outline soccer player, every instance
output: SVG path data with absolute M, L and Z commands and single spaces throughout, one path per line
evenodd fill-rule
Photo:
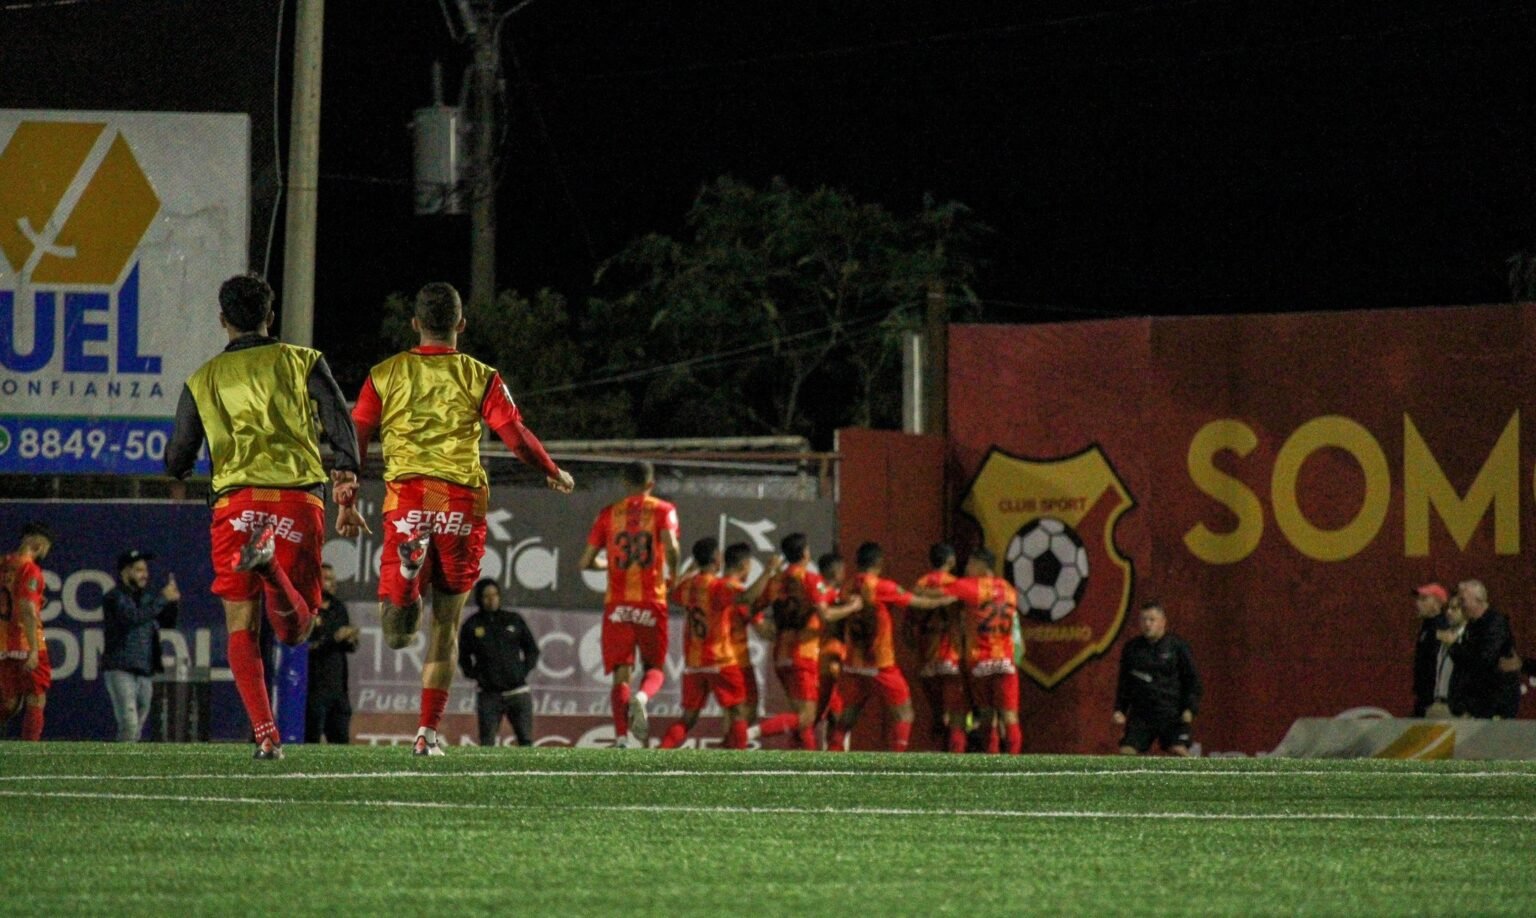
M 664 679 L 664 664 L 668 642 L 667 596 L 670 590 L 666 571 L 679 572 L 679 525 L 675 505 L 653 496 L 654 470 L 650 462 L 639 460 L 626 464 L 623 475 L 629 493 L 600 512 L 593 523 L 579 569 L 607 570 L 608 576 L 601 640 L 605 672 L 612 673 L 611 703 L 617 749 L 625 747 L 631 734 L 642 745 L 650 734 L 646 704 L 659 691 Z M 630 683 L 637 650 L 645 672 L 638 692 L 632 692 Z
M 28 741 L 41 740 L 47 692 L 51 686 L 51 668 L 40 617 L 44 603 L 44 577 L 38 563 L 46 557 L 54 541 L 53 533 L 42 523 L 30 522 L 23 526 L 21 542 L 17 551 L 0 558 L 0 637 L 4 638 L 0 660 L 0 724 L 7 722 L 20 707 L 24 708 L 21 739 Z
M 891 608 L 927 610 L 944 607 L 957 601 L 953 596 L 934 597 L 914 595 L 880 574 L 884 558 L 883 550 L 877 542 L 862 543 L 856 554 L 855 588 L 863 603 L 858 611 L 830 610 L 826 617 L 832 622 L 847 617 L 848 657 L 839 686 L 845 705 L 844 713 L 829 737 L 828 748 L 837 751 L 843 749 L 845 736 L 851 731 L 871 694 L 878 693 L 894 717 L 889 742 L 891 751 L 902 752 L 908 748 L 913 714 L 908 683 L 896 663 Z
M 414 755 L 444 755 L 438 731 L 454 674 L 460 614 L 478 576 L 484 549 L 489 487 L 478 449 L 483 427 L 488 427 L 525 463 L 544 472 L 548 487 L 565 494 L 573 491 L 573 478 L 554 463 L 524 421 L 498 371 L 457 349 L 457 339 L 467 325 L 459 295 L 449 283 L 435 282 L 424 285 L 415 296 L 412 325 L 419 337 L 419 344 L 372 367 L 351 415 L 362 449 L 377 431 L 385 462 L 384 542 L 379 584 L 381 626 L 386 644 L 397 650 L 410 645 L 420 625 L 424 584 L 432 587 L 432 618 L 423 665 L 418 732 L 412 746 Z M 341 508 L 337 530 L 349 536 L 367 528 L 354 507 Z
M 828 724 L 834 723 L 842 714 L 844 707 L 838 684 L 846 657 L 845 634 L 847 619 L 825 623 L 823 628 L 819 663 L 820 675 L 820 691 L 817 710 L 817 721 L 826 720 Z M 846 563 L 844 558 L 836 552 L 829 552 L 818 557 L 817 566 L 827 588 L 827 599 L 830 606 L 840 606 L 846 602 Z
M 949 608 L 913 612 L 906 621 L 920 660 L 919 680 L 929 705 L 935 739 L 942 741 L 945 725 L 964 725 L 968 711 L 955 636 L 955 620 Z M 948 543 L 935 543 L 929 550 L 931 570 L 918 579 L 913 592 L 934 596 L 955 581 L 956 552 Z M 965 747 L 955 748 L 953 731 L 948 745 L 951 752 L 963 752 Z
M 179 480 L 191 474 L 205 438 L 212 465 L 213 515 L 210 532 L 214 578 L 212 590 L 224 602 L 230 670 L 252 726 L 256 759 L 283 758 L 269 703 L 258 639 L 261 617 L 256 611 L 258 599 L 265 595 L 265 616 L 278 640 L 291 647 L 306 640 L 321 598 L 320 568 L 324 534 L 323 508 L 326 478 L 315 432 L 315 411 L 335 456 L 330 478 L 338 504 L 349 504 L 355 498 L 359 451 L 343 396 L 319 350 L 285 344 L 267 334 L 272 318 L 273 291 L 266 281 L 253 273 L 227 279 L 219 289 L 220 323 L 227 330 L 229 345 L 190 376 L 179 398 L 174 431 L 165 453 L 165 471 Z
M 985 548 L 977 547 L 968 560 L 965 577 L 954 580 L 943 589 L 960 600 L 959 617 L 962 628 L 961 646 L 970 687 L 970 701 L 981 712 L 981 725 L 988 739 L 987 752 L 996 753 L 1001 750 L 997 726 L 999 717 L 1006 733 L 1008 754 L 1016 755 L 1022 752 L 1022 733 L 1018 717 L 1019 691 L 1013 634 L 1018 611 L 1016 590 L 1010 583 L 994 574 L 995 556 Z M 950 752 L 965 752 L 964 710 L 956 717 L 952 708 L 948 743 Z
M 681 579 L 673 591 L 673 601 L 685 610 L 682 717 L 665 732 L 660 748 L 677 748 L 695 723 L 711 692 L 724 713 L 727 748 L 746 749 L 749 716 L 747 688 L 741 662 L 747 644 L 746 629 L 752 617 L 751 606 L 778 568 L 777 557 L 749 589 L 744 582 L 751 563 L 751 546 L 745 543 L 734 543 L 725 550 L 723 574 L 717 539 L 707 537 L 694 543 L 691 554 L 698 571 Z
M 817 746 L 814 729 L 819 700 L 820 657 L 822 629 L 830 609 L 827 599 L 827 587 L 819 574 L 811 570 L 806 535 L 796 532 L 786 536 L 780 543 L 786 566 L 771 582 L 756 606 L 770 610 L 775 639 L 774 664 L 796 717 L 797 740 L 801 749 L 815 750 Z

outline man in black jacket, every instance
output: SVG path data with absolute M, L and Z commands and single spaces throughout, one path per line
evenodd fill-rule
M 1514 652 L 1513 634 L 1507 617 L 1490 607 L 1486 587 L 1479 580 L 1468 580 L 1458 584 L 1458 592 L 1467 621 L 1466 627 L 1459 637 L 1440 631 L 1441 642 L 1448 644 L 1450 657 L 1461 678 L 1467 714 L 1475 718 L 1513 718 L 1518 714 L 1519 696 L 1519 674 L 1502 670 L 1498 662 Z
M 1191 728 L 1203 691 L 1188 644 L 1180 638 L 1167 632 L 1166 615 L 1159 602 L 1146 602 L 1139 611 L 1139 621 L 1142 634 L 1126 644 L 1122 652 L 1113 722 L 1127 727 L 1120 743 L 1120 753 L 1130 755 L 1148 752 L 1154 738 L 1165 751 L 1178 756 L 1190 755 Z
M 103 677 L 113 708 L 118 742 L 138 742 L 149 716 L 152 694 L 153 676 L 163 671 L 159 630 L 176 626 L 180 595 L 173 575 L 169 575 L 165 586 L 158 592 L 150 592 L 148 562 L 154 558 L 153 554 L 135 549 L 121 553 L 117 560 L 120 582 L 102 598 L 104 645 L 101 661 Z
M 318 743 L 322 736 L 328 744 L 347 744 L 350 740 L 350 719 L 352 712 L 349 700 L 347 655 L 357 651 L 359 629 L 351 624 L 347 605 L 334 595 L 336 580 L 333 566 L 324 562 L 321 567 L 322 598 L 317 610 L 317 618 L 309 640 L 308 679 L 305 731 L 305 743 Z
M 494 746 L 501 719 L 505 715 L 512 727 L 519 745 L 533 745 L 532 697 L 527 678 L 537 665 L 539 650 L 537 642 L 522 616 L 516 612 L 500 608 L 500 593 L 495 581 L 487 577 L 475 585 L 473 596 L 479 610 L 464 623 L 459 635 L 459 665 L 465 676 L 478 683 L 477 708 L 480 746 Z
M 1412 591 L 1419 625 L 1415 648 L 1413 679 L 1414 717 L 1423 717 L 1436 700 L 1436 685 L 1441 645 L 1436 636 L 1437 632 L 1450 627 L 1444 615 L 1444 610 L 1449 598 L 1447 591 L 1439 583 L 1429 583 Z

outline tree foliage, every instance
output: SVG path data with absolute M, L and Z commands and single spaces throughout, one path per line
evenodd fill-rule
M 543 439 L 607 439 L 633 436 L 635 429 L 626 392 L 609 387 L 599 391 L 576 389 L 572 383 L 585 377 L 587 364 L 563 296 L 543 288 L 530 299 L 514 291 L 502 291 L 490 307 L 477 309 L 466 304 L 466 327 L 459 340 L 460 349 L 497 368 L 514 395 L 529 426 Z M 411 327 L 412 299 L 395 295 L 387 301 L 381 334 L 396 350 L 414 346 L 419 339 Z
M 900 342 L 904 334 L 921 326 L 930 294 L 944 293 L 956 317 L 975 313 L 971 284 L 977 268 L 969 249 L 982 228 L 963 204 L 926 201 L 918 214 L 906 218 L 832 188 L 802 192 L 777 179 L 761 189 L 724 177 L 704 186 L 687 214 L 683 238 L 654 234 L 639 239 L 601 266 L 599 284 L 622 291 L 591 303 L 592 330 L 612 342 L 606 371 L 627 380 L 644 434 L 678 436 L 777 434 L 823 435 L 845 424 L 889 426 L 899 422 Z

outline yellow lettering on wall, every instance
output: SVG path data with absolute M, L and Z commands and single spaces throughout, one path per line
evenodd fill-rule
M 1464 498 L 1458 495 L 1408 414 L 1404 413 L 1404 500 L 1405 556 L 1424 557 L 1429 555 L 1429 506 L 1433 505 L 1458 547 L 1464 551 L 1471 537 L 1492 505 L 1494 516 L 1494 545 L 1498 555 L 1515 555 L 1519 553 L 1519 414 L 1515 411 L 1481 468 Z
M 1238 420 L 1224 419 L 1207 423 L 1192 437 L 1187 457 L 1187 465 L 1191 481 L 1204 493 L 1227 507 L 1237 518 L 1237 525 L 1228 533 L 1216 533 L 1201 522 L 1185 533 L 1183 541 L 1192 554 L 1209 564 L 1229 564 L 1241 561 L 1258 547 L 1264 528 L 1264 512 L 1259 498 L 1241 481 L 1218 469 L 1213 462 L 1216 453 L 1229 450 L 1239 457 L 1246 457 L 1258 444 L 1257 436 L 1249 426 Z
M 1372 541 L 1385 521 L 1391 497 L 1391 479 L 1387 459 L 1379 443 L 1367 429 L 1351 419 L 1336 414 L 1315 418 L 1299 427 L 1283 444 L 1277 456 L 1273 473 L 1271 499 L 1277 523 L 1293 546 L 1305 556 L 1320 561 L 1339 561 L 1355 556 Z M 1316 527 L 1304 515 L 1297 496 L 1297 485 L 1301 469 L 1308 457 L 1326 446 L 1340 448 L 1351 454 L 1365 475 L 1365 492 L 1361 507 L 1352 520 L 1338 529 L 1326 530 Z

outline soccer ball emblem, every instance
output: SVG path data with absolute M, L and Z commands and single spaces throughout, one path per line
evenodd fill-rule
M 1078 534 L 1063 522 L 1051 517 L 1042 517 L 1027 523 L 1010 540 L 1005 553 L 1005 574 L 1019 593 L 1021 610 L 1030 618 L 1045 621 L 1058 622 L 1075 610 L 1085 591 L 1089 573 L 1087 553 Z

